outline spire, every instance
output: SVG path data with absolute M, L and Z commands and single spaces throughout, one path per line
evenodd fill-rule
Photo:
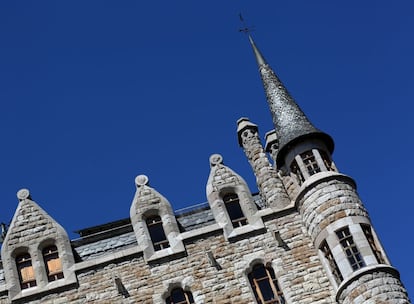
M 324 133 L 313 126 L 304 113 L 299 107 L 289 93 L 280 80 L 268 64 L 254 42 L 249 34 L 249 39 L 254 52 L 259 69 L 273 121 L 279 143 L 279 150 L 276 161 L 279 168 L 282 164 L 285 156 L 290 146 L 301 139 L 308 138 L 317 138 L 322 140 L 326 145 L 329 151 L 332 153 L 334 146 L 333 140 L 328 134 Z

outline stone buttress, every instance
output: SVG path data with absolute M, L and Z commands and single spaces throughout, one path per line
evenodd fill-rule
M 290 184 L 285 185 L 291 198 L 295 203 L 303 219 L 303 224 L 319 252 L 320 259 L 336 292 L 336 300 L 342 304 L 377 303 L 410 303 L 405 289 L 399 278 L 399 272 L 391 266 L 371 224 L 367 211 L 358 196 L 355 183 L 349 176 L 339 173 L 331 157 L 334 146 L 332 138 L 327 134 L 315 128 L 299 107 L 261 54 L 251 37 L 249 37 L 257 61 L 276 132 L 268 138 L 267 151 L 271 152 L 276 167 L 284 176 L 282 180 Z

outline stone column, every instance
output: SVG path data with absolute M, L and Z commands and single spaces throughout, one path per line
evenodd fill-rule
M 271 166 L 260 140 L 257 125 L 253 124 L 246 118 L 240 118 L 238 121 L 238 129 L 237 129 L 239 144 L 243 148 L 256 177 L 257 185 L 263 200 L 265 201 L 265 205 L 274 209 L 282 209 L 290 204 L 290 200 L 281 180 L 278 176 L 276 170 Z

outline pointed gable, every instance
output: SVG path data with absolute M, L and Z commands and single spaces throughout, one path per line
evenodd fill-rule
M 65 230 L 35 202 L 31 199 L 30 192 L 26 189 L 21 189 L 17 194 L 19 203 L 3 243 L 1 251 L 1 255 L 4 267 L 5 277 L 9 292 L 9 297 L 13 300 L 18 299 L 43 291 L 72 284 L 76 282 L 76 277 L 73 270 L 74 260 L 73 254 L 69 239 Z M 22 254 L 24 254 L 31 259 L 34 283 L 32 287 L 26 290 L 22 293 L 23 288 L 20 276 L 16 263 L 16 257 Z M 59 271 L 62 273 L 58 278 L 59 282 L 51 282 L 48 266 L 50 261 L 45 261 L 43 254 L 44 249 L 52 247 L 56 249 L 57 256 L 54 261 L 60 263 Z

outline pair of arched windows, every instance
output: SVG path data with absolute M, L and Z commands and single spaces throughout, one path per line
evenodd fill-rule
M 36 275 L 33 266 L 31 257 L 29 253 L 25 252 L 16 256 L 15 260 L 21 289 L 25 289 L 37 286 L 36 279 Z M 57 248 L 54 244 L 50 246 L 46 247 L 42 250 L 42 254 L 47 276 L 49 282 L 50 282 L 64 278 L 62 265 Z

